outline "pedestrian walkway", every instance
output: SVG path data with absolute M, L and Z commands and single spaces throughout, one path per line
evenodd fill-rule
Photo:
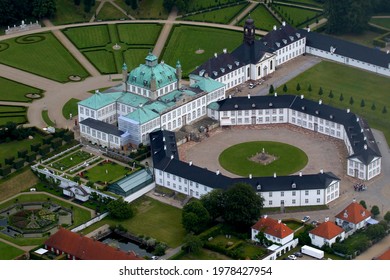
M 235 18 L 228 24 L 230 25 L 234 25 L 241 21 L 250 11 L 254 10 L 257 5 L 259 4 L 258 2 L 254 2 L 252 1 L 250 5 Z
M 168 38 L 172 28 L 174 22 L 177 16 L 177 9 L 175 8 L 173 8 L 168 17 L 168 21 L 164 25 L 157 41 L 154 48 L 153 53 L 155 56 L 159 57 L 165 45 L 167 38 Z

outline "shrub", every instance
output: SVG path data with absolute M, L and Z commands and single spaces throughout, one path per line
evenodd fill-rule
M 339 100 L 342 101 L 344 100 L 343 94 L 341 92 Z
M 321 95 L 323 94 L 323 90 L 321 86 L 319 89 L 319 90 L 318 94 Z
M 19 158 L 15 160 L 13 164 L 13 166 L 15 169 L 19 169 L 23 167 L 24 165 L 25 160 L 21 158 Z
M 14 156 L 10 156 L 10 157 L 5 158 L 5 164 L 12 165 L 15 159 L 15 157 Z
M 17 154 L 19 158 L 25 158 L 28 152 L 26 149 L 24 149 L 19 151 L 18 150 Z
M 49 135 L 47 136 L 42 139 L 44 144 L 48 144 L 52 141 L 53 137 L 52 135 Z
M 329 98 L 333 98 L 334 96 L 333 92 L 332 91 L 331 89 L 329 93 Z
M 50 145 L 46 144 L 42 145 L 39 149 L 39 154 L 43 156 L 49 153 L 50 151 Z
M 41 143 L 34 143 L 36 144 L 31 144 L 30 147 L 31 147 L 31 151 L 36 152 L 38 152 L 40 147 L 41 147 Z
M 362 99 L 360 105 L 360 107 L 364 107 L 365 106 L 365 102 L 364 99 Z
M 60 138 L 56 138 L 52 140 L 51 142 L 51 146 L 54 150 L 55 149 L 59 148 L 62 144 L 62 139 Z
M 11 172 L 11 166 L 9 165 L 5 165 L 4 167 L 0 168 L 0 175 L 4 177 L 10 174 Z
M 36 154 L 37 156 L 36 152 L 31 152 L 27 154 L 26 157 L 26 161 L 30 163 L 34 161 L 36 158 Z

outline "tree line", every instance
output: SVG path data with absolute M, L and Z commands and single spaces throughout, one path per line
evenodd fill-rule
M 0 25 L 5 26 L 17 24 L 15 25 L 19 25 L 22 20 L 33 19 L 41 19 L 46 17 L 50 18 L 54 16 L 56 12 L 56 4 L 55 0 L 0 0 Z

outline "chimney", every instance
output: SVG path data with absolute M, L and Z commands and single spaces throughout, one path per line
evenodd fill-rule
M 278 224 L 282 223 L 281 222 L 281 219 L 278 219 Z
M 193 162 L 192 164 L 192 161 L 189 161 L 189 166 L 192 166 Z
M 263 218 L 265 219 L 269 216 L 266 215 L 264 215 Z
M 167 148 L 165 144 L 164 146 L 164 150 L 168 149 Z
M 273 27 L 273 30 L 277 30 L 277 26 L 275 24 Z
M 320 106 L 322 104 L 322 100 L 320 98 L 319 103 Z
M 275 91 L 274 96 L 277 97 L 277 92 L 276 93 Z
M 98 88 L 96 91 L 95 89 L 95 94 L 99 94 L 100 92 Z
M 233 98 L 232 97 L 232 95 L 229 95 L 229 99 Z
M 356 203 L 356 199 L 355 198 L 351 201 L 354 203 Z
M 299 177 L 302 177 L 302 172 L 299 172 Z
M 359 117 L 357 117 L 356 121 L 359 122 Z
M 252 174 L 249 174 L 249 179 L 252 179 Z
M 225 53 L 227 53 L 227 49 L 225 47 L 223 50 L 223 53 L 227 54 Z
M 282 26 L 286 26 L 286 22 L 284 20 L 282 23 Z
M 217 58 L 217 53 L 214 53 L 215 58 Z
M 166 140 L 165 135 L 163 138 L 163 142 L 167 141 Z
M 174 155 L 172 153 L 171 158 L 171 160 L 174 159 Z
M 252 98 L 251 97 L 249 93 L 248 95 L 248 99 Z
M 219 175 L 220 173 L 220 171 L 218 169 L 216 172 L 216 175 Z
M 321 174 L 324 174 L 324 170 L 322 168 L 320 171 Z
M 323 220 L 326 222 L 330 221 L 329 220 L 329 217 L 327 217 Z
M 365 144 L 364 147 L 365 150 L 367 150 L 367 144 Z
M 307 31 L 310 32 L 311 30 L 309 27 Z
M 274 174 L 274 178 L 278 177 L 277 176 L 275 171 Z
M 304 95 L 301 95 L 301 99 L 304 99 Z

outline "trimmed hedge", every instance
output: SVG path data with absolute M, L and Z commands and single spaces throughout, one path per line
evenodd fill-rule
M 6 176 L 10 174 L 11 173 L 11 169 L 12 169 L 10 165 L 7 165 L 1 168 L 0 169 L 0 175 L 5 177 Z
M 23 158 L 19 158 L 15 160 L 13 164 L 13 166 L 15 169 L 19 169 L 23 167 L 24 165 L 25 160 Z
M 27 149 L 22 149 L 24 150 L 21 150 L 17 152 L 18 158 L 25 158 L 28 152 Z
M 12 165 L 15 159 L 15 157 L 13 156 L 9 156 L 11 157 L 5 158 L 5 164 L 8 165 Z
M 46 144 L 44 145 L 42 145 L 39 149 L 39 154 L 43 156 L 49 153 L 50 151 L 50 145 Z
M 62 147 L 62 139 L 60 138 L 56 138 L 52 140 L 51 143 L 51 147 L 54 149 L 56 149 L 60 147 L 61 145 Z
M 36 144 L 31 144 L 30 147 L 32 152 L 38 152 L 40 147 L 41 147 L 42 144 L 40 143 L 34 143 Z
M 31 152 L 27 154 L 26 157 L 26 161 L 30 163 L 34 161 L 36 159 L 37 153 L 35 152 Z
M 43 142 L 44 144 L 48 144 L 52 141 L 53 137 L 52 135 L 49 135 L 43 138 Z

